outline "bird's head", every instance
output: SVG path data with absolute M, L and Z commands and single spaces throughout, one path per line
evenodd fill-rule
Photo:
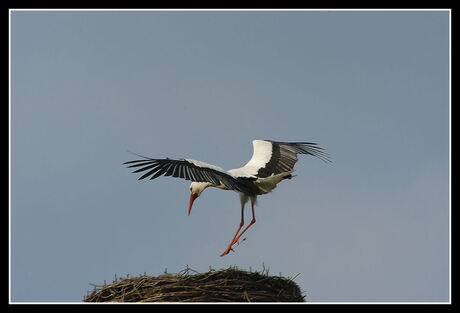
M 192 182 L 190 185 L 190 201 L 189 206 L 188 215 L 190 215 L 192 206 L 195 199 L 199 197 L 204 190 L 205 189 L 211 185 L 210 183 L 206 182 Z

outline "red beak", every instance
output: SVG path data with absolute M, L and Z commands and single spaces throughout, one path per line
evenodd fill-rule
M 188 215 L 190 216 L 192 206 L 195 199 L 197 198 L 197 194 L 191 193 L 189 206 Z

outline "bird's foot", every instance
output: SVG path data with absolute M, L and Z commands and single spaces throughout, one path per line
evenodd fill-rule
M 220 256 L 222 257 L 226 255 L 231 251 L 234 251 L 232 247 L 233 246 L 229 246 Z
M 228 254 L 230 251 L 234 251 L 233 248 L 233 246 L 238 242 L 232 241 L 228 247 L 220 256 L 224 256 Z
M 228 247 L 220 256 L 224 256 L 230 252 L 231 251 L 233 251 L 234 253 L 233 246 L 235 245 L 239 246 L 240 243 L 238 238 L 237 240 L 232 242 Z M 245 241 L 246 239 L 247 238 L 243 238 L 242 241 Z
M 228 249 L 224 251 L 220 256 L 222 257 L 228 254 L 230 250 L 234 251 L 232 249 Z

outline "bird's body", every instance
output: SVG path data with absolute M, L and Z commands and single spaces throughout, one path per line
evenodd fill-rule
M 190 214 L 193 202 L 206 188 L 211 187 L 227 190 L 233 190 L 239 193 L 241 204 L 241 221 L 235 235 L 222 256 L 228 253 L 246 230 L 255 222 L 254 205 L 258 196 L 268 193 L 275 189 L 278 183 L 285 179 L 293 178 L 294 165 L 297 161 L 297 154 L 307 154 L 315 156 L 325 161 L 329 161 L 326 153 L 314 143 L 308 142 L 280 142 L 268 140 L 253 140 L 253 156 L 247 164 L 242 167 L 226 171 L 219 167 L 200 161 L 189 159 L 154 159 L 146 157 L 140 160 L 125 162 L 131 168 L 140 167 L 132 173 L 148 171 L 138 179 L 140 180 L 150 176 L 150 180 L 162 175 L 177 177 L 192 181 L 190 188 L 191 195 L 188 214 Z M 240 233 L 241 228 L 244 224 L 244 205 L 251 200 L 252 216 L 251 223 Z

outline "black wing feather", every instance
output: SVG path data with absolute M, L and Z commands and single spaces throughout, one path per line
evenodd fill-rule
M 272 155 L 270 161 L 258 170 L 256 176 L 260 178 L 264 178 L 292 170 L 296 162 L 298 161 L 297 154 L 305 154 L 314 156 L 325 162 L 331 162 L 327 153 L 323 151 L 323 148 L 319 147 L 316 143 L 310 142 L 281 142 L 269 140 L 265 140 L 266 142 L 270 142 L 272 146 Z
M 278 144 L 281 148 L 287 149 L 292 151 L 297 154 L 305 154 L 314 156 L 320 159 L 325 162 L 331 162 L 329 158 L 329 156 L 326 152 L 325 153 L 323 148 L 319 147 L 316 143 L 310 142 L 276 142 L 272 141 L 272 143 Z
M 142 156 L 144 160 L 136 160 L 123 163 L 125 165 L 129 165 L 128 168 L 136 168 L 133 173 L 147 172 L 138 178 L 141 180 L 150 176 L 150 180 L 154 179 L 162 175 L 177 177 L 197 182 L 209 182 L 216 185 L 222 184 L 229 189 L 230 189 L 250 194 L 254 194 L 254 187 L 248 182 L 240 180 L 223 171 L 210 167 L 196 165 L 190 161 L 185 159 L 154 159 Z

